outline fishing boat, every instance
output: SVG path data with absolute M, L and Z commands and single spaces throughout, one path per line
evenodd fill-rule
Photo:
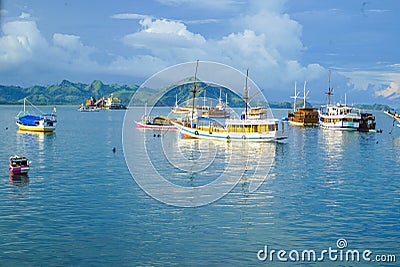
M 51 132 L 55 131 L 57 122 L 55 113 L 56 111 L 55 105 L 53 113 L 46 113 L 39 115 L 32 115 L 27 113 L 26 108 L 26 101 L 35 108 L 35 109 L 39 111 L 36 107 L 25 98 L 24 99 L 23 111 L 20 111 L 16 118 L 17 119 L 16 123 L 20 131 L 24 131 L 45 132 Z
M 184 137 L 188 138 L 207 139 L 212 140 L 239 141 L 271 142 L 286 139 L 283 128 L 279 132 L 279 120 L 267 117 L 267 109 L 260 107 L 251 108 L 249 104 L 249 96 L 247 82 L 248 76 L 248 72 L 247 70 L 246 83 L 244 95 L 245 105 L 245 109 L 239 118 L 228 118 L 222 123 L 213 118 L 199 117 L 200 116 L 195 117 L 193 113 L 189 123 L 171 122 L 179 128 L 180 132 Z M 195 82 L 191 91 L 193 95 L 193 108 L 197 89 L 196 82 Z M 194 80 L 196 81 L 196 73 Z M 196 67 L 196 72 L 197 74 L 197 65 Z
M 297 108 L 296 109 L 297 98 L 300 98 L 297 91 L 296 84 L 295 82 L 295 85 L 294 96 L 290 97 L 294 99 L 293 110 L 288 112 L 288 120 L 289 124 L 293 126 L 312 127 L 318 126 L 318 110 L 315 108 L 310 107 L 306 107 L 306 99 L 308 95 L 309 91 L 306 92 L 306 82 L 304 82 L 303 93 L 303 107 Z
M 12 174 L 23 175 L 28 173 L 30 169 L 29 164 L 30 164 L 29 160 L 25 157 L 24 156 L 14 155 L 16 156 L 11 156 L 9 159 L 9 168 L 10 174 Z
M 338 104 L 331 104 L 330 99 L 331 95 L 333 95 L 333 91 L 330 86 L 330 70 L 329 72 L 328 86 L 328 90 L 326 93 L 328 96 L 328 101 L 326 106 L 322 106 L 318 111 L 319 115 L 319 125 L 321 128 L 335 130 L 340 130 L 355 131 L 359 129 L 360 125 L 361 117 L 361 113 L 360 109 L 353 107 L 347 106 L 346 101 L 346 95 L 344 104 L 336 103 Z

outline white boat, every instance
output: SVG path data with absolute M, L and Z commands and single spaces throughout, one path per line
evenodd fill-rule
M 245 104 L 245 109 L 240 117 L 241 118 L 230 118 L 225 120 L 225 123 L 221 123 L 214 119 L 202 117 L 194 117 L 192 114 L 192 118 L 189 123 L 183 123 L 173 122 L 179 129 L 181 134 L 185 137 L 192 138 L 215 140 L 236 141 L 271 142 L 286 139 L 283 128 L 279 131 L 279 120 L 267 117 L 267 110 L 262 107 L 251 108 L 249 105 L 249 101 L 247 81 L 247 76 L 244 96 Z M 196 86 L 194 83 L 193 94 L 193 98 L 195 98 Z
M 359 129 L 360 125 L 361 117 L 361 113 L 360 109 L 353 107 L 347 106 L 345 96 L 345 104 L 330 104 L 330 96 L 333 94 L 330 85 L 330 73 L 329 71 L 328 90 L 327 94 L 328 96 L 328 102 L 326 106 L 322 106 L 318 112 L 319 116 L 319 126 L 322 128 L 334 130 L 340 130 L 355 131 Z
M 16 123 L 20 131 L 24 131 L 45 132 L 51 132 L 55 131 L 57 122 L 55 112 L 55 106 L 53 113 L 49 113 L 38 115 L 32 115 L 26 112 L 26 104 L 27 100 L 37 111 L 39 109 L 35 107 L 25 97 L 24 99 L 23 110 L 17 115 L 16 119 L 17 119 Z
M 339 130 L 357 130 L 360 128 L 361 114 L 360 110 L 358 108 L 350 107 L 346 105 L 337 104 L 335 105 L 328 105 L 324 107 L 319 110 L 319 123 L 320 127 L 328 129 Z

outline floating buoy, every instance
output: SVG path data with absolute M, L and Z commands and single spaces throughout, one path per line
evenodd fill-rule
M 113 146 L 112 150 L 115 154 L 116 151 L 116 148 L 114 147 Z
M 158 134 L 157 137 L 160 137 L 160 134 Z
M 8 130 L 8 127 L 6 127 L 5 130 Z
M 156 137 L 156 134 L 153 134 L 153 137 Z

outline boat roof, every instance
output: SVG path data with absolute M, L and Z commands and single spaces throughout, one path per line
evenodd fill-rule
M 31 126 L 36 126 L 35 121 L 40 120 L 41 118 L 40 116 L 30 115 L 25 115 L 23 116 L 18 119 L 21 123 Z
M 10 160 L 27 160 L 27 158 L 23 156 L 15 155 L 13 156 L 12 157 L 11 155 Z

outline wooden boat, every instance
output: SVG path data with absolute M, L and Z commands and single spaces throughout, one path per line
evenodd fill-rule
M 279 120 L 267 117 L 267 112 L 265 108 L 259 107 L 252 109 L 249 104 L 249 99 L 247 81 L 248 74 L 247 72 L 244 97 L 245 103 L 245 109 L 240 118 L 232 118 L 226 119 L 224 124 L 212 118 L 196 117 L 192 113 L 192 117 L 189 123 L 185 123 L 171 122 L 179 128 L 181 134 L 185 137 L 190 138 L 207 139 L 211 140 L 238 141 L 269 142 L 273 142 L 278 140 L 282 140 L 288 138 L 284 134 L 284 129 L 279 130 Z M 194 100 L 197 89 L 195 82 L 192 91 Z M 196 82 L 196 74 L 194 79 Z
M 12 174 L 23 175 L 28 173 L 30 169 L 29 164 L 30 163 L 28 159 L 25 157 L 17 155 L 13 156 L 12 156 L 8 159 L 10 160 L 9 164 L 9 168 L 10 174 Z
M 289 124 L 293 126 L 312 127 L 318 126 L 318 110 L 315 108 L 310 107 L 306 107 L 306 99 L 309 92 L 308 90 L 306 94 L 306 82 L 304 83 L 303 94 L 303 107 L 297 108 L 296 107 L 296 102 L 299 97 L 297 92 L 296 83 L 295 84 L 295 92 L 293 97 L 294 101 L 293 110 L 288 112 L 288 120 Z
M 372 115 L 374 114 L 363 112 L 361 112 L 360 115 L 361 115 L 361 119 L 360 119 L 358 131 L 363 132 L 365 132 L 374 131 L 376 127 L 375 116 Z M 381 132 L 383 131 L 378 129 L 377 132 Z
M 28 100 L 24 98 L 23 110 L 17 115 L 17 119 L 16 123 L 20 131 L 24 131 L 45 132 L 53 132 L 56 128 L 56 124 L 57 122 L 55 112 L 55 106 L 54 108 L 54 112 L 50 114 L 50 113 L 39 115 L 41 116 L 28 114 L 26 111 L 26 103 Z M 34 105 L 30 103 L 32 106 Z M 35 107 L 37 110 L 39 109 Z

